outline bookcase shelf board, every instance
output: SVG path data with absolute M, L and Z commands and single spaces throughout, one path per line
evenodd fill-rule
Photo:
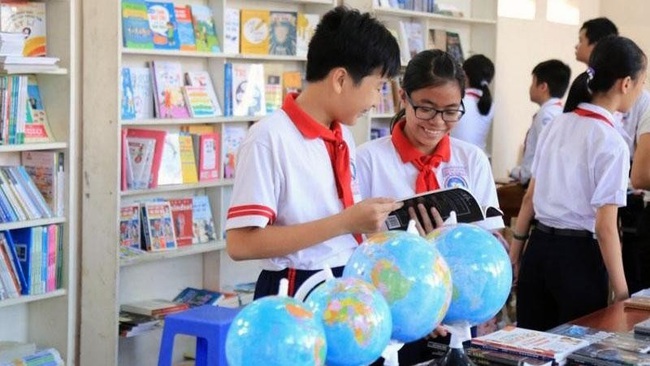
M 69 71 L 65 68 L 60 68 L 52 70 L 47 70 L 49 71 L 30 69 L 28 66 L 18 71 L 5 71 L 0 74 L 9 75 L 34 74 L 60 75 L 67 75 Z
M 376 7 L 375 12 L 379 15 L 404 17 L 429 19 L 442 22 L 455 23 L 484 24 L 496 25 L 498 21 L 491 19 L 485 19 L 466 17 L 456 17 L 443 15 L 432 13 L 414 11 L 410 10 L 396 9 Z
M 181 191 L 188 191 L 207 188 L 230 186 L 233 184 L 234 180 L 230 179 L 222 179 L 222 180 L 202 182 L 191 184 L 167 185 L 160 186 L 151 189 L 135 190 L 121 191 L 120 193 L 122 197 L 130 196 L 134 196 L 149 195 L 168 192 Z
M 17 298 L 8 299 L 0 301 L 0 308 L 18 305 L 21 304 L 26 304 L 43 300 L 65 296 L 68 292 L 64 289 L 61 289 L 43 294 L 37 295 L 29 295 L 21 296 Z
M 59 150 L 66 149 L 69 145 L 65 142 L 50 142 L 46 143 L 33 143 L 29 144 L 9 145 L 0 145 L 0 153 L 18 152 L 27 151 L 52 150 Z
M 195 124 L 199 125 L 204 124 L 216 124 L 242 122 L 255 122 L 262 118 L 262 116 L 217 116 L 219 117 L 184 119 L 157 119 L 135 120 L 121 120 L 121 127 L 135 127 L 158 126 L 174 126 L 191 125 Z
M 53 224 L 57 224 L 66 222 L 66 217 L 53 217 L 55 218 L 50 218 L 34 220 L 29 220 L 6 223 L 0 224 L 0 231 L 12 230 L 15 229 L 31 227 L 38 226 L 44 226 Z
M 120 265 L 122 267 L 135 265 L 143 263 L 157 261 L 174 258 L 199 254 L 223 250 L 225 247 L 225 241 L 217 241 L 203 244 L 196 244 L 186 247 L 182 247 L 171 251 L 152 253 L 147 253 L 137 256 L 120 260 Z

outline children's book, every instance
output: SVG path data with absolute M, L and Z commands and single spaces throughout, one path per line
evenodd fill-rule
M 316 27 L 320 21 L 320 14 L 302 13 L 298 13 L 296 28 L 297 37 L 296 38 L 296 55 L 302 57 L 306 57 L 308 50 L 308 46 L 315 31 Z
M 141 231 L 140 212 L 140 205 L 137 203 L 125 204 L 120 207 L 120 246 L 129 247 L 138 249 L 141 248 L 141 244 L 140 235 Z
M 193 238 L 192 243 L 195 244 L 205 243 L 216 240 L 215 228 L 210 204 L 208 196 L 203 195 L 193 197 Z
M 266 114 L 265 90 L 264 83 L 264 64 L 232 63 L 232 86 L 233 116 L 257 116 Z
M 182 184 L 182 171 L 180 154 L 179 133 L 173 132 L 168 132 L 165 136 L 164 144 L 158 176 L 158 185 L 165 185 Z
M 269 53 L 269 23 L 270 13 L 268 10 L 254 9 L 241 9 L 240 34 L 240 50 L 242 54 L 260 54 L 264 55 Z
M 457 61 L 461 65 L 464 61 L 464 55 L 461 43 L 460 34 L 453 32 L 447 32 L 446 41 L 446 48 L 447 52 L 453 56 Z
M 265 92 L 266 110 L 266 114 L 271 114 L 282 106 L 283 99 L 282 82 L 282 74 L 283 70 L 282 65 L 278 64 L 273 65 L 269 64 L 264 66 L 265 76 Z
M 216 132 L 211 133 L 193 134 L 193 141 L 195 152 L 195 156 L 198 157 L 198 166 L 197 171 L 199 181 L 209 181 L 219 179 L 220 163 L 220 135 Z
M 224 170 L 224 179 L 234 179 L 238 152 L 239 148 L 247 133 L 248 127 L 246 123 L 232 123 L 224 125 L 222 130 L 223 134 L 223 157 L 222 155 Z
M 192 198 L 179 198 L 175 199 L 170 199 L 169 203 L 171 207 L 177 245 L 180 247 L 184 246 L 188 246 L 192 244 L 193 231 L 192 227 L 193 223 L 193 202 Z
M 154 102 L 152 89 L 151 72 L 148 67 L 129 67 L 129 68 L 133 90 L 133 94 L 135 114 L 134 120 L 150 119 L 154 119 Z
M 206 86 L 195 86 L 187 85 L 183 87 L 183 93 L 188 109 L 192 118 L 204 118 L 218 116 Z
M 448 218 L 453 210 L 458 223 L 480 223 L 481 226 L 487 229 L 494 228 L 503 228 L 503 223 L 502 218 L 503 214 L 498 208 L 492 207 L 482 208 L 474 196 L 467 189 L 460 187 L 454 187 L 422 193 L 402 200 L 404 204 L 400 209 L 390 212 L 385 224 L 388 230 L 406 230 L 411 217 L 408 211 L 410 207 L 414 208 L 419 220 L 423 220 L 416 206 L 423 204 L 429 214 L 431 207 L 435 207 L 444 221 Z M 430 216 L 430 221 L 434 223 L 434 218 Z
M 29 75 L 27 78 L 27 110 L 27 120 L 25 126 L 24 139 L 24 143 L 43 142 L 55 141 L 55 138 L 50 127 L 43 101 L 35 75 Z
M 63 153 L 54 151 L 26 151 L 21 153 L 21 164 L 26 173 L 31 179 L 44 200 L 49 207 L 54 216 L 63 216 L 64 202 L 63 194 L 65 191 L 65 178 L 63 172 Z
M 135 103 L 133 87 L 130 70 L 129 68 L 123 67 L 121 70 L 121 81 L 120 85 L 121 97 L 121 120 L 128 120 L 135 119 L 136 115 L 135 110 Z
M 182 93 L 183 79 L 182 68 L 180 62 L 160 61 L 152 61 L 152 72 L 155 88 L 155 93 L 156 109 L 158 118 L 186 118 L 190 116 Z
M 196 4 L 191 6 L 191 13 L 197 49 L 198 51 L 209 52 L 220 52 L 220 49 L 213 17 L 212 9 L 209 6 Z
M 180 42 L 178 36 L 176 17 L 173 3 L 160 1 L 145 1 L 150 29 L 152 33 L 153 44 L 155 49 L 176 50 L 180 49 Z
M 142 220 L 144 236 L 147 251 L 162 251 L 176 249 L 177 246 L 170 204 L 166 201 L 160 202 L 145 202 L 142 206 Z
M 188 304 L 190 308 L 205 305 L 216 305 L 217 301 L 221 298 L 223 294 L 219 292 L 203 289 L 198 289 L 190 287 L 186 287 L 175 297 L 173 301 L 179 303 L 183 303 Z
M 569 355 L 568 354 L 567 360 L 574 364 L 601 365 L 650 365 L 650 355 L 646 353 L 635 352 L 620 348 L 615 345 L 601 342 L 596 342 L 577 350 Z
M 285 96 L 286 98 L 287 93 L 297 93 L 301 92 L 302 88 L 302 74 L 298 71 L 286 71 L 282 73 L 283 100 Z
M 239 9 L 231 8 L 226 8 L 224 15 L 224 43 L 223 47 L 226 54 L 239 54 L 240 50 L 240 13 Z
M 269 21 L 270 25 L 269 32 L 269 49 L 268 53 L 272 55 L 284 55 L 291 56 L 296 55 L 297 39 L 296 29 L 297 17 L 297 13 L 288 11 L 270 11 Z
M 129 189 L 136 189 L 153 188 L 157 187 L 158 181 L 158 175 L 162 157 L 166 132 L 161 130 L 147 130 L 143 129 L 129 128 L 126 133 L 126 141 L 128 145 L 127 151 L 128 155 L 127 164 L 128 162 L 135 184 Z
M 215 110 L 216 115 L 222 115 L 223 113 L 213 85 L 212 80 L 208 72 L 203 70 L 204 71 L 191 71 L 186 73 L 185 77 L 187 85 L 194 86 L 204 86 L 206 90 L 209 95 L 210 99 Z
M 47 55 L 46 36 L 46 2 L 39 2 L 18 0 L 0 1 L 0 32 L 19 33 L 23 33 L 25 37 L 25 42 L 23 50 L 23 56 L 35 57 Z
M 183 183 L 185 184 L 198 182 L 197 168 L 196 163 L 196 159 L 194 153 L 193 143 L 192 136 L 184 133 L 179 134 L 179 143 L 181 163 L 182 177 Z
M 147 7 L 144 0 L 122 0 L 121 4 L 122 8 L 122 26 L 123 46 L 127 48 L 154 49 L 151 29 L 149 27 L 149 22 L 147 12 Z
M 185 51 L 196 51 L 197 48 L 192 21 L 191 8 L 188 6 L 175 5 L 174 8 L 177 25 L 178 34 L 178 38 L 180 43 L 180 50 Z

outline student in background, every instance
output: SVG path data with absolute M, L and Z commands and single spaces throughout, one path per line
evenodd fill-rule
M 359 202 L 358 182 L 355 175 L 355 147 L 351 132 L 344 125 L 352 125 L 360 115 L 368 111 L 378 103 L 382 84 L 399 71 L 400 61 L 398 42 L 385 27 L 369 14 L 339 6 L 324 15 L 311 41 L 307 56 L 306 73 L 307 86 L 301 94 L 288 94 L 281 109 L 252 126 L 240 149 L 231 203 L 227 214 L 226 229 L 227 252 L 235 260 L 262 259 L 263 270 L 257 281 L 255 297 L 277 294 L 280 278 L 289 279 L 289 296 L 293 295 L 300 285 L 313 274 L 329 266 L 338 277 L 353 251 L 361 241 L 361 234 L 380 230 L 389 213 L 402 205 L 389 198 L 376 198 Z
M 613 112 L 628 112 L 642 92 L 646 76 L 647 57 L 634 42 L 626 38 L 613 36 L 602 39 L 594 49 L 589 62 L 588 77 L 581 95 L 585 99 L 571 112 L 557 117 L 541 134 L 532 168 L 533 175 L 520 210 L 510 249 L 510 255 L 517 285 L 517 312 L 518 326 L 531 329 L 545 330 L 607 306 L 609 295 L 608 278 L 617 301 L 628 297 L 628 287 L 624 273 L 617 224 L 617 208 L 625 205 L 629 164 L 629 151 L 620 134 L 615 130 Z M 522 256 L 522 251 L 533 215 L 538 220 Z
M 562 113 L 562 104 L 561 99 L 564 95 L 569 85 L 571 71 L 568 65 L 559 60 L 552 59 L 542 62 L 535 66 L 532 72 L 532 81 L 529 90 L 530 101 L 539 105 L 541 107 L 533 117 L 533 121 L 526 135 L 524 146 L 522 163 L 511 170 L 510 177 L 523 185 L 527 185 L 531 176 L 531 168 L 537 144 L 538 138 L 544 128 L 557 116 Z
M 357 172 L 360 184 L 360 190 L 363 198 L 382 197 L 406 198 L 415 194 L 443 188 L 461 186 L 471 191 L 482 206 L 498 206 L 495 186 L 489 163 L 485 154 L 476 146 L 448 136 L 463 115 L 464 72 L 451 55 L 440 50 L 426 50 L 415 55 L 407 65 L 402 81 L 399 97 L 404 107 L 395 117 L 391 135 L 370 141 L 359 147 L 357 158 Z M 413 365 L 431 358 L 431 351 L 427 346 L 428 339 L 423 339 L 405 345 L 399 352 L 399 365 Z M 419 228 L 421 233 L 431 231 L 436 223 L 424 222 Z
M 472 55 L 464 62 L 462 67 L 466 75 L 468 88 L 465 91 L 463 102 L 465 106 L 465 113 L 451 133 L 452 137 L 471 143 L 486 151 L 487 136 L 494 116 L 494 111 L 492 97 L 489 88 L 490 83 L 494 77 L 495 71 L 494 65 L 490 59 L 483 55 Z

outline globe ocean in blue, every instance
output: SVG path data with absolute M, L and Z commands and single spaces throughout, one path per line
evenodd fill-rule
M 426 237 L 432 242 L 445 259 L 451 271 L 451 278 L 453 286 L 452 300 L 443 323 L 452 324 L 462 321 L 466 321 L 471 325 L 477 325 L 490 319 L 502 308 L 509 294 L 512 283 L 512 269 L 508 255 L 502 244 L 495 238 L 493 234 L 477 226 L 469 224 L 460 224 L 439 230 L 435 230 Z
M 302 302 L 293 298 L 284 296 L 269 296 L 256 300 L 240 311 L 233 321 L 227 334 L 226 343 L 226 357 L 229 366 L 267 365 L 272 366 L 305 366 L 324 365 L 327 349 L 325 334 L 322 324 Z
M 323 323 L 327 341 L 327 348 L 326 365 L 331 366 L 339 366 L 368 365 L 380 357 L 390 340 L 392 325 L 391 313 L 388 305 L 379 291 L 368 283 L 356 278 L 338 278 L 326 281 L 313 290 L 306 300 L 306 304 Z
M 447 311 L 451 297 L 451 279 L 449 269 L 444 259 L 434 246 L 418 235 L 400 231 L 389 231 L 373 235 L 356 248 L 344 269 L 343 278 L 352 277 L 361 279 L 372 284 L 382 293 L 391 310 L 393 327 L 391 338 L 401 342 L 409 342 L 420 339 L 430 333 L 440 322 Z

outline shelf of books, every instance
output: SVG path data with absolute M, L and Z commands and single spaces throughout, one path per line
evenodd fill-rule
M 76 364 L 76 339 L 78 228 L 77 142 L 79 137 L 78 105 L 80 100 L 77 84 L 78 63 L 75 43 L 79 36 L 78 4 L 76 0 L 40 1 L 0 1 L 0 325 L 0 363 L 8 361 L 1 356 L 10 353 L 23 361 L 39 350 L 45 350 L 33 358 L 41 361 L 48 358 L 62 364 Z

